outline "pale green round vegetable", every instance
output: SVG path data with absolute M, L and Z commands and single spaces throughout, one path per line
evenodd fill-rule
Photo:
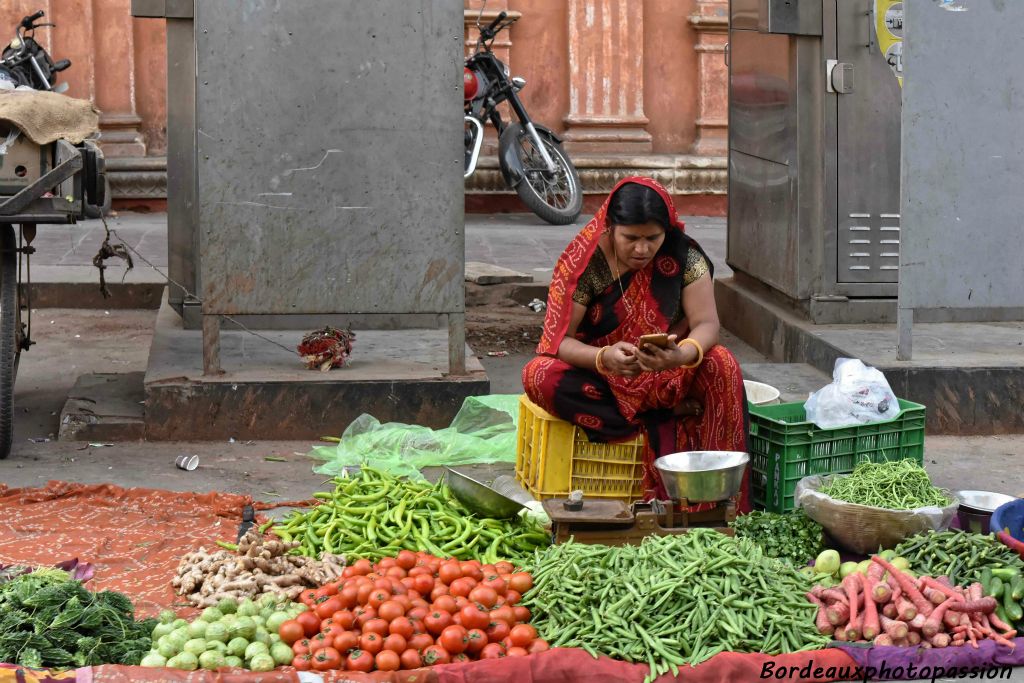
M 816 573 L 835 574 L 839 571 L 841 559 L 839 553 L 834 550 L 830 549 L 824 551 L 818 555 L 813 565 Z
M 276 662 L 269 653 L 259 653 L 250 660 L 248 668 L 253 671 L 260 672 L 269 672 L 276 668 Z
M 220 623 L 230 628 L 230 626 L 234 623 L 239 619 L 238 615 L 233 613 L 231 614 L 226 614 L 216 623 Z
M 268 646 L 260 642 L 251 642 L 245 650 L 244 657 L 246 660 L 250 660 L 255 656 L 259 654 L 268 654 L 269 650 Z
M 865 560 L 857 564 L 858 566 L 857 571 L 861 573 L 866 575 L 868 570 L 872 564 L 872 560 Z
M 195 655 L 197 657 L 206 650 L 206 641 L 201 638 L 195 638 L 186 642 L 182 651 Z
M 254 641 L 263 643 L 269 646 L 271 643 L 269 636 L 269 632 L 262 626 L 257 626 L 255 633 L 252 639 Z
M 202 613 L 200 620 L 207 622 L 214 622 L 220 620 L 225 615 L 220 610 L 215 607 L 207 607 Z
M 174 628 L 171 623 L 159 623 L 154 628 L 150 638 L 155 641 L 160 639 L 160 638 L 173 632 Z
M 268 644 L 272 645 L 275 643 L 283 642 L 281 638 L 276 632 L 272 632 L 268 635 L 271 642 Z
M 845 579 L 849 575 L 858 571 L 858 563 L 850 561 L 841 564 L 839 570 L 839 575 L 840 579 Z
M 223 666 L 225 666 L 225 656 L 219 652 L 212 650 L 200 654 L 198 662 L 200 667 L 204 669 L 214 671 Z
M 222 654 L 226 654 L 227 647 L 226 643 L 218 641 L 212 641 L 208 639 L 206 641 L 206 651 L 216 651 Z
M 183 628 L 187 628 L 188 624 L 186 620 L 178 618 L 171 625 L 176 629 Z
M 282 611 L 278 611 L 271 614 L 266 620 L 265 625 L 266 629 L 272 633 L 277 633 L 282 623 L 283 623 L 291 618 L 288 613 Z
M 159 653 L 160 652 L 151 651 L 142 659 L 140 665 L 144 667 L 159 668 L 165 667 L 167 664 L 167 658 Z
M 249 617 L 241 617 L 229 626 L 229 634 L 233 637 L 242 637 L 251 640 L 255 635 L 257 627 L 254 621 Z
M 197 620 L 189 625 L 188 630 L 189 636 L 192 638 L 204 638 L 209 624 L 207 621 Z
M 265 627 L 265 619 L 262 615 L 258 614 L 250 617 L 257 626 L 258 627 Z
M 271 646 L 270 650 L 270 654 L 277 665 L 286 665 L 291 664 L 295 656 L 291 647 L 281 641 Z
M 189 639 L 187 628 L 176 629 L 163 638 L 172 643 L 177 652 L 182 651 L 184 645 Z
M 895 551 L 891 549 L 887 549 L 879 553 L 880 556 L 891 563 L 896 556 Z
M 180 670 L 191 671 L 195 671 L 198 667 L 198 657 L 192 653 L 186 652 L 181 652 L 166 663 L 168 667 Z
M 180 653 L 183 643 L 180 645 L 168 636 L 166 636 L 159 639 L 156 649 L 158 653 L 166 659 L 174 656 Z
M 208 625 L 204 636 L 207 641 L 213 641 L 226 642 L 229 638 L 229 633 L 228 626 L 221 622 L 215 622 Z
M 897 569 L 904 572 L 910 570 L 910 565 L 909 561 L 905 558 L 896 556 L 890 563 Z
M 244 664 L 243 660 L 239 657 L 235 656 L 226 656 L 225 659 L 225 665 L 229 667 L 236 668 L 244 668 Z
M 232 598 L 225 598 L 217 603 L 216 607 L 224 614 L 233 614 L 237 611 L 238 602 Z
M 240 616 L 246 616 L 251 617 L 259 614 L 260 609 L 256 604 L 256 603 L 249 599 L 245 599 L 239 603 L 236 613 Z
M 174 611 L 168 609 L 160 612 L 158 618 L 161 624 L 172 624 L 178 618 Z
M 240 637 L 234 637 L 227 644 L 227 655 L 236 656 L 240 657 L 243 656 L 249 644 L 247 639 Z

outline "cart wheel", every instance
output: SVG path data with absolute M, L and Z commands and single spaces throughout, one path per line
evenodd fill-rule
M 12 224 L 0 224 L 0 459 L 6 458 L 10 451 L 13 433 L 13 391 L 20 347 L 18 338 L 19 334 L 18 286 L 17 271 L 16 234 Z

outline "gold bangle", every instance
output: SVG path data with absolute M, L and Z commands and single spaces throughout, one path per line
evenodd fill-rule
M 595 360 L 595 368 L 599 375 L 608 375 L 607 368 L 603 365 L 602 360 L 603 353 L 610 347 L 604 345 L 597 353 Z
M 678 348 L 682 348 L 684 344 L 688 343 L 692 345 L 696 348 L 698 355 L 696 361 L 691 364 L 680 366 L 689 370 L 700 365 L 704 356 L 704 352 L 702 347 L 698 341 L 692 338 L 688 337 L 677 343 Z

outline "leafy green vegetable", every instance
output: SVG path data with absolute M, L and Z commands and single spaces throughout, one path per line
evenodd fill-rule
M 0 661 L 14 663 L 24 666 L 61 668 L 97 665 L 103 663 L 138 664 L 151 647 L 150 634 L 157 620 L 135 621 L 133 605 L 125 595 L 108 591 L 94 593 L 89 591 L 63 571 L 37 571 L 14 578 L 0 586 Z
M 737 537 L 749 539 L 761 546 L 766 556 L 787 560 L 797 567 L 804 566 L 821 551 L 823 543 L 823 528 L 816 522 L 810 519 L 801 508 L 784 514 L 756 511 L 738 517 L 731 525 Z

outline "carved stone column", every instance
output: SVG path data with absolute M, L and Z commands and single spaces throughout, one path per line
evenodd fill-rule
M 131 0 L 93 0 L 93 17 L 95 61 L 95 99 L 97 107 L 100 111 L 101 145 L 106 157 L 146 157 L 146 149 L 139 128 L 142 121 L 136 110 L 135 99 L 133 20 L 131 9 Z
M 722 156 L 727 155 L 728 143 L 728 69 L 724 59 L 728 37 L 728 0 L 697 0 L 695 11 L 689 20 L 699 36 L 695 48 L 698 54 L 699 68 L 699 110 L 696 122 L 697 136 L 694 148 L 695 155 Z
M 650 122 L 644 114 L 643 61 L 644 52 L 643 3 L 637 0 L 568 0 L 569 67 L 570 71 L 570 110 L 566 120 L 568 127 L 565 137 L 571 150 L 581 152 L 651 152 L 653 138 L 644 128 Z

